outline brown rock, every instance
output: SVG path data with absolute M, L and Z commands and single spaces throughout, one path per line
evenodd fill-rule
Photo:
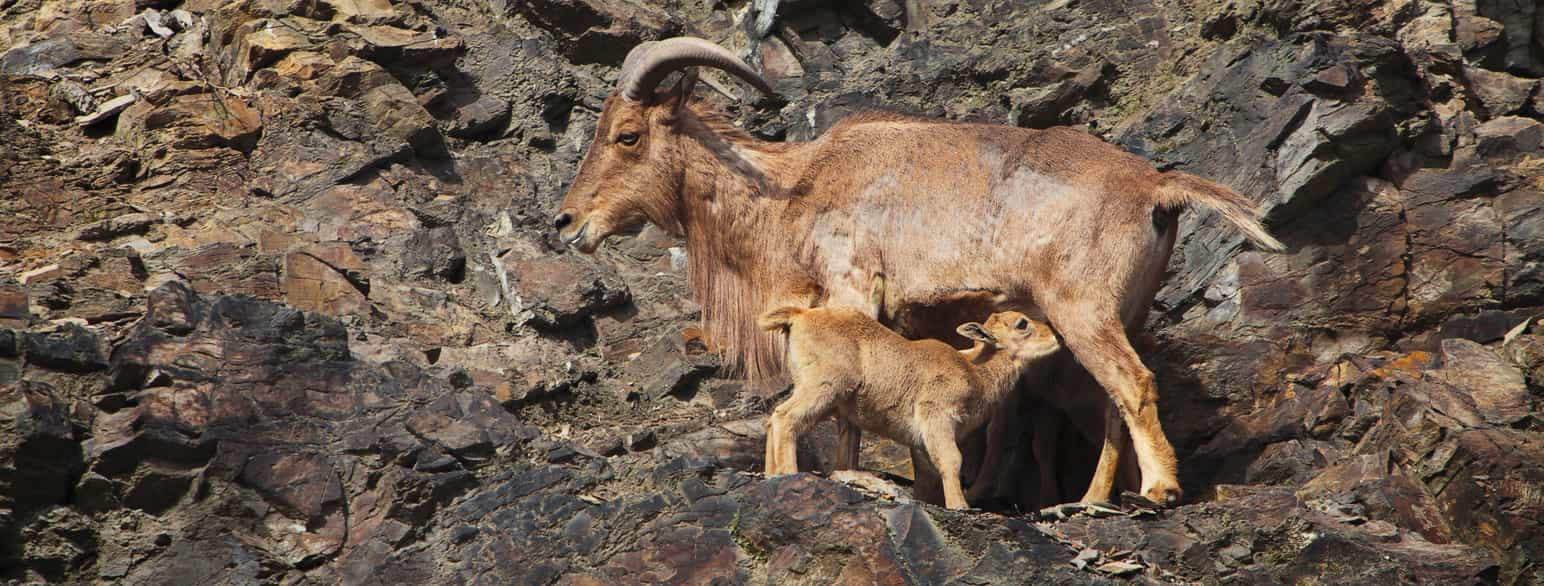
M 511 305 L 510 309 L 516 316 L 527 315 L 537 326 L 552 328 L 566 327 L 595 314 L 626 302 L 630 296 L 625 284 L 589 257 L 545 254 L 530 242 L 521 242 L 497 259 L 496 267 L 501 271 L 501 282 L 505 284 L 504 295 Z
M 1079 517 L 1050 526 L 1051 533 L 1102 551 L 1134 551 L 1145 561 L 1185 581 L 1215 575 L 1225 567 L 1244 582 L 1298 581 L 1333 574 L 1358 582 L 1469 582 L 1492 570 L 1494 562 L 1486 552 L 1474 547 L 1433 544 L 1415 533 L 1403 531 L 1391 542 L 1386 527 L 1346 523 L 1343 516 L 1311 509 L 1285 489 L 1221 486 L 1217 491 L 1226 497 L 1214 502 L 1181 507 L 1158 519 L 1118 517 L 1099 518 Z M 1236 547 L 1224 561 L 1217 552 Z
M 334 66 L 334 62 L 324 54 L 310 51 L 297 51 L 287 54 L 270 67 L 284 78 L 301 81 L 309 81 L 319 78 L 330 70 Z
M 361 24 L 379 24 L 400 21 L 405 16 L 399 9 L 395 8 L 389 0 L 321 0 L 319 3 L 331 9 L 333 20 Z
M 174 271 L 182 276 L 195 291 L 205 294 L 219 293 L 244 294 L 263 299 L 279 299 L 282 295 L 280 284 L 281 263 L 275 257 L 259 254 L 254 248 L 231 243 L 216 243 L 189 250 L 179 248 L 167 249 L 146 255 L 145 262 L 152 273 L 165 273 Z
M 117 216 L 89 224 L 81 229 L 77 234 L 76 239 L 86 241 L 97 241 L 110 240 L 125 235 L 142 233 L 152 225 L 161 222 L 161 218 L 158 214 L 144 213 L 132 213 Z
M 1473 67 L 1465 67 L 1464 72 L 1475 95 L 1491 117 L 1498 117 L 1518 113 L 1528 102 L 1538 84 L 1538 80 L 1522 78 L 1506 73 Z
M 1348 89 L 1354 80 L 1354 71 L 1344 65 L 1337 64 L 1318 72 L 1312 79 L 1304 81 L 1304 87 L 1315 92 L 1342 92 Z
M 268 66 L 290 52 L 311 48 L 313 44 L 307 35 L 308 31 L 320 31 L 320 23 L 298 18 L 286 18 L 282 20 L 266 19 L 251 20 L 239 26 L 234 33 L 237 42 L 221 57 L 225 67 L 225 83 L 234 86 L 244 84 L 253 72 Z
M 282 285 L 286 302 L 300 309 L 332 315 L 342 315 L 349 314 L 360 315 L 369 313 L 370 305 L 366 295 L 337 268 L 330 265 L 318 258 L 304 252 L 291 252 L 285 256 Z
M 26 290 L 19 282 L 7 279 L 0 279 L 0 328 L 25 328 L 31 320 L 31 314 L 28 295 Z
M 275 507 L 263 521 L 263 527 L 268 531 L 277 551 L 287 563 L 304 565 L 321 556 L 330 556 L 342 546 L 347 530 L 343 509 L 344 500 L 338 474 L 329 459 L 318 454 L 270 452 L 254 453 L 240 469 L 235 479 L 238 483 L 256 490 Z
M 262 125 L 261 117 L 242 98 L 217 92 L 176 96 L 168 103 L 160 106 L 147 102 L 137 102 L 121 113 L 117 131 L 117 137 L 144 150 L 150 150 L 154 144 L 165 144 L 177 149 L 202 149 L 214 147 L 229 147 L 246 153 L 252 149 Z
M 1491 19 L 1480 16 L 1462 16 L 1455 18 L 1454 35 L 1460 49 L 1467 53 L 1479 49 L 1489 47 L 1502 38 L 1503 28 L 1501 24 Z
M 81 126 L 91 126 L 116 115 L 135 102 L 138 98 L 133 94 L 128 94 L 116 97 L 100 104 L 94 111 L 76 118 L 76 123 Z
M 351 26 L 347 29 L 357 35 L 369 45 L 367 52 L 371 54 L 388 53 L 399 58 L 422 62 L 441 60 L 452 57 L 463 48 L 461 38 L 453 36 L 439 37 L 430 33 L 414 31 L 391 26 Z
M 1267 255 L 1245 254 L 1238 257 L 1239 293 L 1243 315 L 1266 321 L 1293 320 L 1299 323 L 1357 323 L 1360 328 L 1376 331 L 1386 324 L 1387 316 L 1402 310 L 1404 301 L 1400 294 L 1406 288 L 1405 247 L 1407 225 L 1402 220 L 1403 204 L 1400 192 L 1387 182 L 1368 179 L 1352 183 L 1343 195 L 1360 202 L 1354 219 L 1327 212 L 1310 214 L 1305 231 L 1354 230 L 1345 241 L 1328 243 L 1305 255 Z
M 1476 144 L 1480 155 L 1499 155 L 1503 156 L 1532 153 L 1536 152 L 1544 142 L 1544 124 L 1530 118 L 1518 116 L 1502 116 L 1485 122 L 1476 131 Z
M 1459 540 L 1487 547 L 1501 555 L 1503 576 L 1519 576 L 1544 555 L 1544 528 L 1537 520 L 1544 517 L 1544 504 L 1532 496 L 1544 482 L 1544 441 L 1540 441 L 1537 433 L 1510 429 L 1469 430 L 1456 435 L 1451 445 L 1433 456 L 1436 465 L 1426 483 Z
M 1447 339 L 1440 342 L 1444 366 L 1435 373 L 1436 377 L 1467 393 L 1487 422 L 1500 426 L 1509 426 L 1528 417 L 1532 410 L 1529 392 L 1522 372 L 1516 364 L 1504 358 L 1494 350 L 1468 340 L 1460 339 Z
M 367 237 L 377 242 L 384 242 L 396 236 L 415 232 L 421 229 L 421 224 L 414 214 L 393 202 L 394 193 L 385 181 L 379 179 L 363 185 L 336 185 L 308 201 L 304 210 L 303 230 L 314 233 L 318 239 L 325 241 L 352 241 Z

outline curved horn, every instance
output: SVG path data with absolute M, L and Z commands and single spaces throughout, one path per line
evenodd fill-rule
M 638 63 L 644 55 L 648 53 L 658 42 L 656 41 L 644 41 L 635 46 L 626 56 L 620 70 L 618 78 L 618 87 L 630 76 L 631 72 L 635 70 Z
M 624 61 L 622 73 L 618 81 L 618 88 L 626 99 L 638 101 L 649 95 L 666 75 L 682 68 L 693 66 L 705 66 L 723 70 L 744 80 L 766 94 L 776 95 L 769 83 L 747 64 L 719 45 L 703 39 L 691 37 L 676 37 L 660 41 L 640 44 L 631 51 Z

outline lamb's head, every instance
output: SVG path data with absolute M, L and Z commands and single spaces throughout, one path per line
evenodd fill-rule
M 773 93 L 769 85 L 755 71 L 725 48 L 699 38 L 681 37 L 637 45 L 625 58 L 615 91 L 604 102 L 592 142 L 553 222 L 563 241 L 585 253 L 593 252 L 607 236 L 638 228 L 647 221 L 673 232 L 680 232 L 680 190 L 685 163 L 681 141 L 686 139 L 681 124 L 696 76 L 688 69 L 677 84 L 667 89 L 656 88 L 667 75 L 695 66 L 713 67 L 734 74 L 767 93 Z
M 965 337 L 1007 353 L 1016 361 L 1026 362 L 1046 357 L 1061 349 L 1061 344 L 1053 329 L 1048 325 L 1015 311 L 1006 311 L 993 314 L 983 323 L 970 322 L 959 326 L 956 332 Z

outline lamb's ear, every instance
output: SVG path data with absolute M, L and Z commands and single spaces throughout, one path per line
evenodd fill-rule
M 997 340 L 989 333 L 977 322 L 968 322 L 957 327 L 957 333 L 967 338 L 988 344 L 997 344 Z

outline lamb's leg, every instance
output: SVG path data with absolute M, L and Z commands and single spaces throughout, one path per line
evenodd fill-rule
M 829 413 L 834 404 L 835 386 L 827 381 L 814 385 L 796 383 L 792 396 L 777 407 L 771 416 L 767 440 L 768 444 L 768 475 L 793 474 L 798 472 L 797 457 L 797 437 L 807 431 Z
M 861 429 L 843 417 L 837 416 L 837 447 L 834 459 L 834 470 L 856 470 L 858 466 L 861 443 Z
M 1050 408 L 1044 408 L 1036 411 L 1035 418 L 1032 448 L 1039 472 L 1040 480 L 1039 504 L 1043 507 L 1061 504 L 1059 481 L 1056 464 L 1057 446 L 1057 438 L 1061 429 L 1061 414 Z
M 932 422 L 924 432 L 925 447 L 929 458 L 938 472 L 943 486 L 945 504 L 947 508 L 956 510 L 970 508 L 961 486 L 960 473 L 962 457 L 956 441 L 955 429 L 943 422 Z
M 986 443 L 980 464 L 967 497 L 972 502 L 978 502 L 989 495 L 989 491 L 995 488 L 1002 457 L 1009 420 L 1017 414 L 1017 397 L 1010 399 L 993 414 L 986 428 Z
M 926 450 L 917 446 L 911 446 L 910 451 L 913 473 L 913 497 L 919 501 L 937 505 L 943 505 L 945 501 L 939 473 L 933 464 Z

